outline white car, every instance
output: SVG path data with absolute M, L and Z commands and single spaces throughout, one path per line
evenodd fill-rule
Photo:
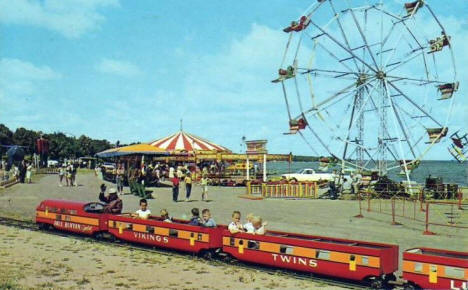
M 47 163 L 47 167 L 55 168 L 58 167 L 59 163 L 57 160 L 48 160 Z
M 308 168 L 304 169 L 303 169 L 296 173 L 288 174 L 283 174 L 282 177 L 288 180 L 305 181 L 329 181 L 333 180 L 334 176 L 333 174 L 329 173 L 316 173 L 315 170 Z

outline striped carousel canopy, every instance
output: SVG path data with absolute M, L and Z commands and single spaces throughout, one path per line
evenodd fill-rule
M 226 152 L 230 152 L 230 150 L 224 147 L 206 140 L 194 135 L 181 131 L 180 131 L 172 135 L 154 141 L 149 143 L 151 146 L 155 146 L 164 149 L 169 152 L 176 152 L 178 151 L 183 152 L 206 151 Z

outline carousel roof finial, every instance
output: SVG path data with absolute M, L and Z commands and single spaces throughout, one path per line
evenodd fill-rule
M 180 130 L 182 133 L 183 129 L 183 120 L 181 117 L 180 122 Z

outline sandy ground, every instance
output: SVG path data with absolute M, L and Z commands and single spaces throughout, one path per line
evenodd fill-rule
M 171 215 L 178 218 L 186 218 L 190 216 L 190 208 L 209 208 L 218 223 L 229 223 L 232 210 L 240 210 L 244 216 L 251 211 L 268 221 L 268 229 L 271 229 L 337 237 L 398 244 L 401 250 L 421 246 L 463 251 L 468 251 L 468 230 L 445 227 L 432 227 L 431 230 L 436 231 L 439 235 L 429 236 L 423 235 L 423 224 L 407 219 L 397 218 L 404 225 L 390 226 L 391 216 L 363 211 L 365 217 L 361 219 L 354 218 L 359 209 L 357 201 L 329 200 L 284 200 L 274 199 L 257 201 L 244 199 L 237 197 L 245 192 L 244 188 L 209 187 L 209 202 L 201 202 L 201 188 L 195 185 L 192 191 L 192 201 L 173 203 L 171 188 L 152 188 L 155 199 L 149 200 L 149 208 L 157 215 L 162 207 L 168 209 Z M 276 278 L 261 272 L 254 275 L 266 275 L 267 281 L 256 277 L 252 284 L 244 283 L 244 278 L 234 277 L 229 271 L 206 265 L 199 261 L 168 262 L 166 273 L 161 266 L 133 261 L 132 256 L 125 255 L 110 247 L 98 251 L 90 250 L 88 254 L 78 253 L 76 259 L 82 256 L 83 265 L 61 262 L 74 270 L 72 277 L 77 277 L 73 285 L 65 284 L 51 280 L 53 286 L 66 287 L 70 286 L 86 288 L 117 287 L 116 283 L 123 283 L 133 288 L 142 288 L 156 285 L 166 288 L 216 288 L 237 287 L 244 288 L 289 288 L 320 287 L 313 284 L 303 285 L 293 278 Z M 58 175 L 46 175 L 35 179 L 33 184 L 18 184 L 8 189 L 0 190 L 0 215 L 32 220 L 34 218 L 35 206 L 42 200 L 48 198 L 93 201 L 97 200 L 99 186 L 102 182 L 90 172 L 80 172 L 78 176 L 79 187 L 58 187 Z M 27 251 L 33 249 L 47 256 L 47 248 L 50 252 L 55 243 L 69 243 L 63 239 L 49 236 L 41 239 L 43 245 L 28 244 Z M 189 267 L 184 263 L 190 263 L 191 267 L 202 268 L 207 267 L 209 273 L 215 275 L 207 275 L 216 282 L 190 275 L 192 271 L 182 269 Z M 124 211 L 133 213 L 138 207 L 138 198 L 131 195 L 123 195 Z M 18 282 L 28 288 L 43 282 L 38 278 L 21 278 Z M 75 254 L 66 250 L 59 251 L 54 259 L 72 258 Z M 125 264 L 125 278 L 134 277 L 135 281 L 125 281 L 114 278 L 124 273 L 116 265 Z M 31 258 L 29 270 L 36 274 L 45 271 L 40 264 L 32 263 Z M 152 271 L 140 270 L 149 266 L 157 268 L 158 274 L 144 278 Z M 25 240 L 31 235 L 42 235 L 38 233 L 23 233 L 15 231 L 16 235 Z M 102 269 L 96 270 L 96 264 L 92 262 L 95 255 L 101 262 Z M 97 276 L 92 273 L 102 273 L 106 271 L 116 271 L 115 275 L 103 275 Z M 179 200 L 185 199 L 185 191 L 182 186 Z M 8 256 L 6 260 L 17 259 L 21 261 L 21 257 Z M 90 281 L 84 284 L 78 284 L 81 278 Z M 103 251 L 116 251 L 111 254 L 100 253 Z M 182 283 L 181 277 L 192 284 Z M 234 276 L 240 274 L 241 270 L 236 270 Z M 1 231 L 13 231 L 4 227 Z M 155 255 L 154 259 L 166 259 Z M 389 205 L 384 203 L 383 207 L 389 209 Z M 467 225 L 468 219 L 462 221 Z M 88 251 L 89 245 L 83 248 Z M 1 259 L 5 262 L 3 254 Z M 17 243 L 10 245 L 15 247 Z
M 124 248 L 66 237 L 59 237 L 39 232 L 33 232 L 0 226 L 0 289 L 10 288 L 37 289 L 292 289 L 321 288 L 326 286 L 312 281 L 296 279 L 283 274 L 272 275 L 256 270 L 251 270 L 230 265 L 217 265 L 188 255 L 180 256 L 171 256 L 143 251 L 137 249 L 130 251 Z

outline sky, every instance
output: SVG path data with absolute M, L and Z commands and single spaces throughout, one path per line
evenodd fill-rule
M 267 139 L 269 152 L 315 155 L 298 135 L 286 136 L 289 121 L 281 87 L 270 82 L 276 77 L 288 38 L 282 29 L 300 16 L 315 0 L 206 1 L 196 0 L 187 1 L 59 0 L 0 0 L 0 122 L 12 129 L 22 127 L 45 132 L 64 132 L 72 136 L 87 135 L 94 138 L 124 143 L 153 141 L 179 131 L 182 118 L 183 130 L 202 137 L 236 151 L 244 150 L 241 140 Z M 466 102 L 468 75 L 468 57 L 464 52 L 463 44 L 468 43 L 468 0 L 437 1 L 433 0 L 428 2 L 452 36 L 460 86 L 452 123 L 458 127 L 468 129 L 468 107 Z M 450 159 L 445 143 L 441 148 L 432 149 L 428 159 Z M 401 7 L 405 1 L 388 0 L 390 6 Z M 308 141 L 314 146 L 320 146 L 312 136 Z

